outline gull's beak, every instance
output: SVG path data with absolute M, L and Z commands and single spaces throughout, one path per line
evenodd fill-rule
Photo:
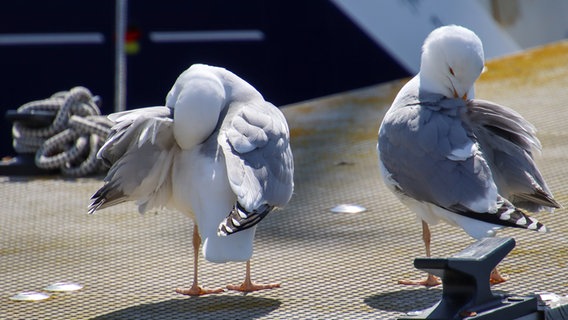
M 459 96 L 459 95 L 456 89 L 454 87 L 453 89 L 453 94 L 454 98 L 458 98 Z M 467 91 L 462 97 L 461 95 L 461 99 L 466 100 L 467 100 L 468 96 Z

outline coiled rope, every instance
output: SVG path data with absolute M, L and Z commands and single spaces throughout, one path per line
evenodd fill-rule
M 102 161 L 96 158 L 96 154 L 104 142 L 113 123 L 101 114 L 100 110 L 95 101 L 97 97 L 93 97 L 90 91 L 83 87 L 75 87 L 68 91 L 58 92 L 47 99 L 29 102 L 17 109 L 17 114 L 32 114 L 39 111 L 47 111 L 56 114 L 52 123 L 48 126 L 38 127 L 34 125 L 26 125 L 22 122 L 15 121 L 12 130 L 14 150 L 18 153 L 35 153 L 35 163 L 37 167 L 49 170 L 60 169 L 64 175 L 76 177 L 98 172 L 104 168 Z

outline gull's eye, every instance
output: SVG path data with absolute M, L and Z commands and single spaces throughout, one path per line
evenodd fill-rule
M 452 76 L 455 76 L 453 69 L 450 67 L 449 66 L 449 71 Z

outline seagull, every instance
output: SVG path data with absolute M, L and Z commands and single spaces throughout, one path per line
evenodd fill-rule
M 198 254 L 201 243 L 203 256 L 210 262 L 246 261 L 245 281 L 240 285 L 229 285 L 226 289 L 247 292 L 280 287 L 280 283 L 258 284 L 251 282 L 250 261 L 253 251 L 253 241 L 257 224 L 271 212 L 286 205 L 290 200 L 293 190 L 293 158 L 289 142 L 289 130 L 285 117 L 279 109 L 265 100 L 255 88 L 233 73 L 223 68 L 195 63 L 179 76 L 167 96 L 165 106 L 141 108 L 112 114 L 108 117 L 116 123 L 98 155 L 110 168 L 104 180 L 104 184 L 92 197 L 88 209 L 89 213 L 127 201 L 134 200 L 141 214 L 155 207 L 167 207 L 187 214 L 193 221 L 193 285 L 189 288 L 177 288 L 176 293 L 193 296 L 223 292 L 224 288 L 210 289 L 202 288 L 198 283 Z
M 426 256 L 430 258 L 430 244 L 431 236 L 429 226 L 442 221 L 461 228 L 474 239 L 495 236 L 496 231 L 505 227 L 514 227 L 546 232 L 547 228 L 525 212 L 551 211 L 562 206 L 554 199 L 533 159 L 533 152 L 542 150 L 535 127 L 514 110 L 489 101 L 474 99 L 474 84 L 484 69 L 484 53 L 481 41 L 473 31 L 460 26 L 450 25 L 435 29 L 425 40 L 422 50 L 420 71 L 400 90 L 383 119 L 378 134 L 378 151 L 380 172 L 387 187 L 421 220 Z M 398 283 L 432 286 L 440 284 L 440 279 L 430 274 L 427 279 L 419 281 L 402 280 Z M 491 275 L 491 283 L 498 283 L 506 280 L 495 268 Z

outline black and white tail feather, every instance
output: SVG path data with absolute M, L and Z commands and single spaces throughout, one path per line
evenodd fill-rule
M 510 227 L 522 228 L 536 231 L 544 233 L 548 232 L 548 228 L 536 219 L 528 215 L 515 206 L 509 201 L 502 197 L 499 197 L 497 202 L 498 207 L 496 212 L 481 213 L 468 210 L 463 210 L 463 208 L 455 207 L 449 210 L 461 215 L 494 224 Z
M 274 206 L 268 204 L 264 204 L 257 208 L 251 212 L 247 211 L 239 202 L 236 202 L 228 216 L 221 222 L 218 228 L 217 234 L 220 236 L 226 236 L 252 227 L 258 223 L 270 212 L 274 209 Z

